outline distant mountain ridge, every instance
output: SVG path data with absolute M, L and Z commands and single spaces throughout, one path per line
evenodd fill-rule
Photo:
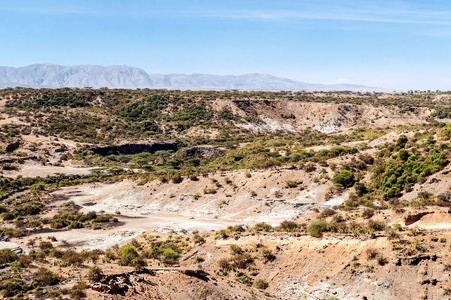
M 228 89 L 249 90 L 339 90 L 362 91 L 374 91 L 381 89 L 352 84 L 339 84 L 331 85 L 306 83 L 285 78 L 281 78 L 266 74 L 257 73 L 240 75 L 181 74 L 149 74 L 140 68 L 125 66 L 112 66 L 82 65 L 66 66 L 51 64 L 34 64 L 19 68 L 0 66 L 0 88 L 13 87 L 53 88 L 72 87 L 89 87 L 98 88 L 102 87 L 115 88 L 155 88 L 178 89 L 209 89 L 224 90 Z

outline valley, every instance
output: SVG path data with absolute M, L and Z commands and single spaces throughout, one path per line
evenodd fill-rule
M 0 194 L 0 225 L 4 239 L 0 243 L 0 291 L 5 298 L 108 299 L 343 299 L 449 299 L 451 295 L 451 163 L 451 92 L 365 93 L 359 92 L 253 91 L 192 91 L 139 89 L 75 88 L 51 89 L 7 88 L 0 91 L 0 159 L 1 163 Z

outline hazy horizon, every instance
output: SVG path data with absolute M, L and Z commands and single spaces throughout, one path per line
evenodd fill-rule
M 96 65 L 125 65 L 140 68 L 150 74 L 197 74 L 236 75 L 258 73 L 310 83 L 327 84 L 349 83 L 394 90 L 450 90 L 451 84 L 450 56 L 451 44 L 451 3 L 444 1 L 332 1 L 328 0 L 310 1 L 186 1 L 94 1 L 61 1 L 51 0 L 38 2 L 28 0 L 18 3 L 3 1 L 0 11 L 0 25 L 7 30 L 1 35 L 0 66 L 20 67 L 38 63 L 69 65 L 91 64 Z

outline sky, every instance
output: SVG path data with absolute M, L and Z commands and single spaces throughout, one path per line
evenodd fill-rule
M 17 67 L 38 63 L 50 63 L 66 65 L 86 64 L 109 65 L 127 65 L 141 68 L 149 73 L 184 73 L 229 74 L 264 73 L 306 82 L 328 84 L 351 83 L 394 90 L 451 90 L 451 0 L 360 0 L 184 0 L 76 0 L 26 0 L 10 1 L 0 0 L 0 65 Z

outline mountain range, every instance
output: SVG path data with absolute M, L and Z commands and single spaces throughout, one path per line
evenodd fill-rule
M 98 88 L 102 87 L 115 88 L 133 88 L 201 89 L 226 90 L 230 89 L 247 90 L 336 90 L 365 91 L 375 91 L 381 89 L 352 84 L 337 84 L 331 85 L 306 83 L 285 78 L 281 78 L 266 74 L 255 73 L 240 75 L 183 74 L 149 74 L 139 68 L 127 66 L 115 66 L 81 65 L 67 66 L 52 64 L 35 64 L 17 68 L 0 66 L 0 88 L 13 87 L 51 88 L 74 87 L 87 87 Z

